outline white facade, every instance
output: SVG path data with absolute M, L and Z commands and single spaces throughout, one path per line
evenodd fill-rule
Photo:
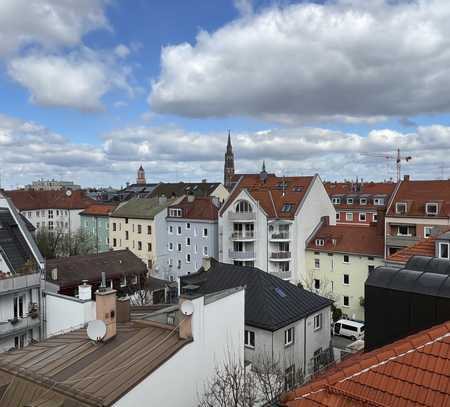
M 114 407 L 155 406 L 176 407 L 196 407 L 208 381 L 214 377 L 215 369 L 226 364 L 229 355 L 239 361 L 244 361 L 244 350 L 243 345 L 245 293 L 242 288 L 233 293 L 216 300 L 211 300 L 207 297 L 193 298 L 194 310 L 192 318 L 193 341 L 182 348 L 145 379 L 115 403 Z
M 82 209 L 66 209 L 53 208 L 49 209 L 41 209 L 22 211 L 21 212 L 36 229 L 45 228 L 49 230 L 60 230 L 66 233 L 75 233 L 81 228 L 81 219 L 79 214 L 84 210 Z
M 270 219 L 259 203 L 252 196 L 247 190 L 243 189 L 219 217 L 219 260 L 226 263 L 230 263 L 253 266 L 295 283 L 299 282 L 305 274 L 306 268 L 305 252 L 307 240 L 320 222 L 323 217 L 328 216 L 331 224 L 335 224 L 336 213 L 320 178 L 315 175 L 292 220 L 282 219 Z M 247 205 L 248 210 L 241 210 Z

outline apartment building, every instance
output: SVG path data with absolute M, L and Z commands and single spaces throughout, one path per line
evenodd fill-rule
M 301 177 L 279 177 L 273 174 L 268 174 L 264 168 L 260 174 L 243 175 L 219 213 L 219 258 L 221 262 L 244 266 L 252 266 L 293 282 L 299 282 L 305 271 L 305 251 L 307 239 L 320 222 L 322 217 L 327 216 L 335 223 L 335 210 L 318 175 Z
M 349 225 L 368 226 L 372 223 L 378 221 L 378 212 L 386 209 L 391 195 L 395 189 L 396 184 L 392 182 L 385 182 L 381 183 L 357 181 L 355 182 L 329 182 L 324 184 L 332 202 L 336 210 L 336 224 Z
M 301 283 L 312 291 L 333 299 L 336 307 L 341 309 L 344 316 L 353 319 L 364 320 L 364 285 L 368 276 L 376 267 L 384 265 L 384 231 L 381 223 L 367 227 L 359 228 L 349 225 L 330 225 L 325 222 L 313 233 L 309 241 L 306 252 L 307 278 Z
M 44 261 L 24 221 L 9 199 L 0 194 L 0 353 L 15 348 L 22 348 L 34 341 L 40 340 L 41 336 L 41 272 L 44 266 Z
M 100 253 L 108 251 L 110 246 L 109 243 L 109 216 L 116 207 L 116 205 L 106 204 L 95 204 L 91 205 L 80 213 L 81 223 L 81 229 L 90 239 L 94 244 L 95 253 Z
M 119 250 L 128 249 L 141 259 L 153 272 L 157 272 L 154 266 L 156 258 L 163 256 L 167 260 L 167 226 L 166 219 L 168 206 L 176 202 L 177 198 L 168 200 L 164 197 L 150 199 L 144 198 L 134 198 L 121 204 L 110 214 L 109 221 L 109 241 L 110 247 L 114 250 Z
M 196 197 L 192 194 L 182 199 L 179 203 L 169 206 L 167 220 L 167 248 L 168 254 L 167 259 L 162 258 L 158 265 L 160 270 L 160 278 L 172 281 L 176 279 L 177 277 L 195 272 L 201 267 L 204 256 L 218 258 L 218 212 L 220 205 L 219 199 L 215 197 Z
M 386 224 L 386 255 L 391 255 L 403 248 L 410 246 L 422 239 L 430 236 L 432 232 L 433 227 L 444 227 L 450 225 L 450 180 L 412 181 L 407 175 L 399 186 L 393 197 L 387 210 L 385 222 Z
M 67 233 L 75 233 L 80 229 L 81 223 L 80 213 L 89 206 L 96 202 L 90 198 L 81 190 L 56 190 L 48 191 L 26 190 L 4 191 L 4 193 L 11 199 L 15 206 L 37 230 L 45 228 L 50 231 L 57 230 Z

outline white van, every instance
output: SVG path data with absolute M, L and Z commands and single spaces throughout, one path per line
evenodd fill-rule
M 354 321 L 352 320 L 342 319 L 334 323 L 333 335 L 335 335 L 348 337 L 354 340 L 360 339 L 364 339 L 364 331 L 365 327 L 363 322 Z

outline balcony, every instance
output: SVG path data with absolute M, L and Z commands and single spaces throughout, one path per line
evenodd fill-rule
M 282 252 L 272 252 L 270 255 L 270 260 L 273 261 L 286 261 L 291 259 L 291 252 L 289 251 L 284 251 Z
M 253 231 L 247 231 L 243 232 L 233 232 L 231 237 L 233 241 L 254 241 L 255 239 L 255 235 Z
M 35 287 L 39 287 L 41 278 L 40 273 L 33 273 L 31 274 L 17 275 L 13 277 L 3 278 L 5 279 L 0 279 L 0 296 L 3 295 Z
M 421 239 L 417 236 L 397 235 L 387 235 L 386 238 L 386 245 L 388 246 L 401 247 L 406 247 L 410 246 Z
M 237 222 L 254 222 L 256 218 L 256 216 L 255 212 L 229 212 L 228 216 L 230 221 Z
M 273 271 L 275 272 L 270 272 L 270 274 L 284 280 L 290 280 L 292 277 L 292 272 L 290 271 Z
M 16 335 L 21 332 L 25 332 L 30 329 L 40 326 L 40 319 L 38 315 L 36 318 L 29 317 L 19 318 L 15 320 L 0 322 L 0 338 L 3 338 L 11 336 Z
M 289 232 L 280 232 L 278 233 L 272 233 L 271 237 L 270 235 L 270 240 L 274 242 L 276 242 L 291 241 Z
M 245 260 L 250 261 L 255 259 L 255 252 L 253 251 L 239 251 L 229 250 L 229 257 L 234 260 Z

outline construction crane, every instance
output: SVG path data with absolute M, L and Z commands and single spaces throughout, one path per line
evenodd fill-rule
M 397 181 L 398 182 L 400 181 L 401 177 L 401 161 L 408 162 L 412 160 L 412 156 L 402 156 L 401 153 L 400 149 L 397 149 L 397 153 L 395 155 L 385 154 L 362 153 L 361 154 L 366 156 L 383 158 L 389 160 L 394 160 L 396 161 Z

